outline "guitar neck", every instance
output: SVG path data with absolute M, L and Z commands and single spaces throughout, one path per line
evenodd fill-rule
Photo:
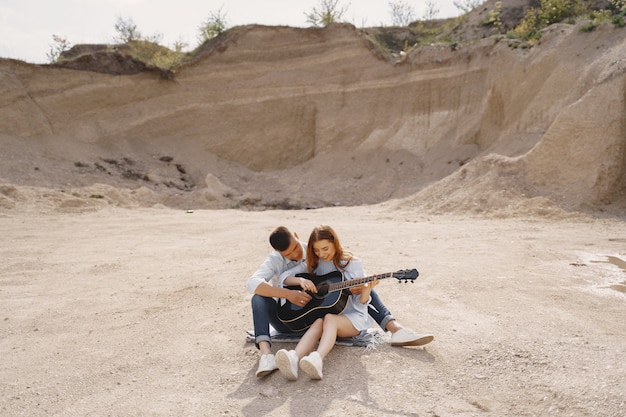
M 335 283 L 329 285 L 329 292 L 337 291 L 371 282 L 377 279 L 379 280 L 389 278 L 393 276 L 392 272 L 360 278 L 349 280 L 347 280 Z

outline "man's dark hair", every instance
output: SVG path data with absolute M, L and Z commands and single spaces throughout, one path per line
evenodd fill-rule
M 283 251 L 289 248 L 290 244 L 291 244 L 292 234 L 286 227 L 280 226 L 274 230 L 271 234 L 269 238 L 270 243 L 273 248 L 278 251 Z

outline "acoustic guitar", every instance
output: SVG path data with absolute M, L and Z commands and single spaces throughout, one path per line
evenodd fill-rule
M 319 276 L 313 274 L 301 273 L 296 275 L 310 280 L 315 284 L 317 292 L 306 291 L 312 298 L 310 302 L 303 306 L 291 304 L 288 300 L 278 308 L 278 319 L 294 332 L 300 332 L 308 329 L 315 320 L 329 314 L 339 314 L 346 308 L 350 294 L 349 288 L 375 281 L 394 277 L 400 282 L 413 282 L 419 275 L 418 269 L 407 269 L 387 273 L 349 280 L 344 279 L 342 272 L 335 271 Z M 300 286 L 287 286 L 286 288 L 294 290 L 301 290 Z

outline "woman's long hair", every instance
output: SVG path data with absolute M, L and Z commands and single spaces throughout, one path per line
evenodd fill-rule
M 314 228 L 309 237 L 307 248 L 307 265 L 309 273 L 312 273 L 317 267 L 319 263 L 319 257 L 315 254 L 314 247 L 314 243 L 321 240 L 327 240 L 333 243 L 335 250 L 335 255 L 333 259 L 333 263 L 338 270 L 344 269 L 353 258 L 353 255 L 343 249 L 339 238 L 335 231 L 329 226 L 325 225 L 321 225 Z

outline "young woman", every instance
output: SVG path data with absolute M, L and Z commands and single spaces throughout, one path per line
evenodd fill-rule
M 363 291 L 359 294 L 349 296 L 347 306 L 341 314 L 329 314 L 315 321 L 302 337 L 294 350 L 288 351 L 284 349 L 277 351 L 275 358 L 279 371 L 289 380 L 296 380 L 298 376 L 298 366 L 312 379 L 322 379 L 323 361 L 334 346 L 337 337 L 353 337 L 365 334 L 372 323 L 368 310 L 371 288 L 378 283 L 374 281 L 364 285 Z M 307 244 L 306 265 L 300 265 L 282 274 L 280 280 L 284 286 L 299 286 L 304 290 L 311 290 L 316 287 L 312 281 L 295 275 L 299 273 L 306 272 L 320 276 L 335 271 L 341 271 L 346 280 L 365 277 L 361 261 L 348 252 L 344 251 L 336 232 L 329 226 L 317 226 L 311 233 Z M 317 351 L 313 350 L 319 341 Z

